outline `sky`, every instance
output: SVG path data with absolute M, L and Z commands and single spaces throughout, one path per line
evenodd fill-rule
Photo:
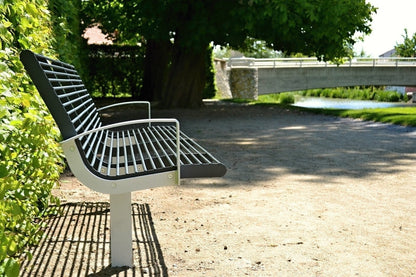
M 364 41 L 356 43 L 354 47 L 355 52 L 360 53 L 363 49 L 365 54 L 372 57 L 376 57 L 394 48 L 397 43 L 402 43 L 403 41 L 404 29 L 407 28 L 409 36 L 412 36 L 416 31 L 416 22 L 415 18 L 416 8 L 416 0 L 366 0 L 374 6 L 378 7 L 377 14 L 373 14 L 373 20 L 371 23 L 372 33 L 364 38 Z

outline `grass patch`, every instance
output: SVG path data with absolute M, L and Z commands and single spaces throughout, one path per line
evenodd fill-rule
M 274 105 L 278 104 L 283 105 L 289 105 L 294 103 L 295 102 L 295 98 L 293 93 L 276 93 L 278 94 L 273 94 L 259 95 L 258 100 L 244 99 L 237 99 L 239 98 L 228 99 L 222 100 L 224 101 L 242 104 L 257 105 Z
M 416 107 L 395 107 L 393 108 L 365 109 L 359 110 L 348 110 L 326 109 L 313 109 L 314 112 L 343 117 L 347 117 L 360 119 L 379 122 L 396 124 L 406 126 L 416 126 Z M 305 109 L 308 110 L 313 110 L 311 109 Z
M 321 97 L 334 98 L 353 99 L 360 100 L 372 100 L 386 102 L 398 102 L 402 101 L 406 102 L 408 99 L 406 94 L 401 94 L 395 91 L 385 91 L 385 90 L 372 87 L 362 88 L 344 88 L 334 88 L 316 89 L 301 91 L 297 93 L 303 96 Z

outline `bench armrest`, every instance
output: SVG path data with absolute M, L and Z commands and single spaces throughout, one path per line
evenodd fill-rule
M 120 106 L 127 105 L 139 105 L 143 104 L 147 105 L 148 117 L 150 120 L 151 116 L 151 106 L 150 102 L 146 101 L 127 101 L 125 102 L 124 102 L 108 105 L 97 109 L 98 112 L 100 112 L 106 109 L 107 109 Z
M 180 166 L 181 162 L 180 157 L 180 125 L 178 119 L 168 118 L 158 118 L 156 119 L 143 119 L 127 121 L 107 125 L 86 131 L 86 132 L 79 134 L 63 141 L 61 141 L 61 145 L 63 149 L 66 156 L 70 155 L 67 151 L 73 152 L 76 148 L 76 140 L 90 134 L 110 129 L 129 126 L 133 126 L 139 124 L 146 124 L 157 123 L 174 123 L 176 126 L 176 154 L 177 158 L 178 180 L 178 184 L 180 179 Z

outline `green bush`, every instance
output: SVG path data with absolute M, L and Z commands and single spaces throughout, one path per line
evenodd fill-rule
M 0 200 L 0 276 L 19 276 L 19 258 L 23 252 L 27 251 L 29 246 L 37 244 L 41 237 L 41 219 L 51 202 L 57 202 L 51 195 L 51 190 L 57 183 L 62 167 L 62 156 L 60 148 L 56 141 L 59 137 L 59 132 L 56 128 L 52 119 L 34 87 L 26 76 L 22 65 L 19 60 L 19 50 L 28 48 L 36 52 L 53 56 L 50 20 L 46 0 L 4 0 L 0 6 Z
M 344 88 L 329 88 L 321 89 L 305 90 L 300 93 L 304 96 L 317 97 L 340 98 L 362 100 L 373 100 L 387 102 L 392 102 L 407 101 L 407 95 L 403 95 L 397 92 L 393 91 L 384 91 L 383 89 L 370 87 L 362 88 L 358 87 L 354 88 Z
M 258 100 L 253 102 L 255 103 L 262 104 L 274 104 L 278 103 L 284 105 L 294 104 L 295 100 L 294 93 L 279 93 L 271 94 L 259 95 Z M 248 100 L 249 103 L 252 100 Z
M 295 101 L 294 94 L 292 93 L 280 93 L 279 96 L 279 100 L 280 104 L 286 105 L 293 104 Z
M 207 50 L 206 67 L 206 82 L 202 97 L 205 99 L 214 98 L 217 92 L 217 89 L 215 77 L 215 68 L 213 58 L 213 47 L 209 46 Z

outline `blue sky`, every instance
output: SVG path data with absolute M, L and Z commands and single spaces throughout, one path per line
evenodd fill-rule
M 357 43 L 354 48 L 356 52 L 360 53 L 363 48 L 366 55 L 370 55 L 372 57 L 377 57 L 381 54 L 393 48 L 397 43 L 401 43 L 403 41 L 404 29 L 407 28 L 409 36 L 413 35 L 416 31 L 416 0 L 366 0 L 374 6 L 379 8 L 377 12 L 373 17 L 372 28 L 372 33 L 364 38 L 364 42 Z

